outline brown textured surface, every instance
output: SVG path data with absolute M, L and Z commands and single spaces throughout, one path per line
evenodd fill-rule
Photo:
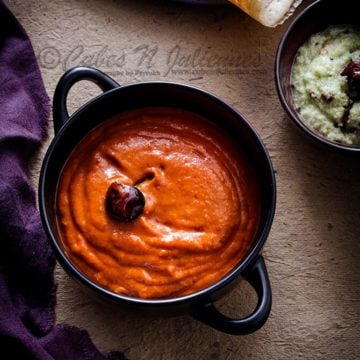
M 219 333 L 199 323 L 187 316 L 161 319 L 133 314 L 99 304 L 80 291 L 77 286 L 59 267 L 55 274 L 59 283 L 57 313 L 58 321 L 85 327 L 101 350 L 123 349 L 129 359 L 357 359 L 360 349 L 358 337 L 360 329 L 360 233 L 358 225 L 360 220 L 360 173 L 359 160 L 345 158 L 309 144 L 292 127 L 278 102 L 273 79 L 273 61 L 277 43 L 285 27 L 274 29 L 264 28 L 232 7 L 204 9 L 165 2 L 115 0 L 56 0 L 7 0 L 8 5 L 18 17 L 29 34 L 42 65 L 42 71 L 47 90 L 52 95 L 58 79 L 67 67 L 87 62 L 92 54 L 103 52 L 94 65 L 110 73 L 121 83 L 153 79 L 181 81 L 202 87 L 225 99 L 244 114 L 264 139 L 277 170 L 278 202 L 276 218 L 264 252 L 273 288 L 273 310 L 265 327 L 255 334 L 243 337 L 235 337 Z M 228 314 L 238 315 L 246 313 L 256 303 L 253 293 L 247 283 L 243 283 L 219 303 L 220 308 Z M 211 70 L 202 74 L 185 71 L 166 75 L 167 61 L 177 48 L 184 55 L 194 54 L 197 49 L 211 59 L 211 68 L 199 63 L 191 64 L 186 70 Z M 98 92 L 95 86 L 84 82 L 77 85 L 71 93 L 70 108 L 74 109 Z M 125 63 L 122 69 L 110 64 L 101 63 L 101 57 L 110 60 L 111 55 L 120 56 L 125 53 Z M 155 49 L 151 62 L 140 62 L 140 48 Z M 42 154 L 40 154 L 34 165 L 34 183 L 36 183 Z M 223 57 L 233 60 L 227 72 Z M 83 50 L 81 57 L 74 55 L 77 50 Z M 61 56 L 61 61 L 57 64 L 56 56 Z M 53 53 L 45 54 L 51 46 Z

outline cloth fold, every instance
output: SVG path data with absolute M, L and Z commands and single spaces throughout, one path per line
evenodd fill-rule
M 55 260 L 42 227 L 39 215 L 36 209 L 35 193 L 28 176 L 28 163 L 46 136 L 49 110 L 49 99 L 45 91 L 41 76 L 31 44 L 24 30 L 12 14 L 0 0 L 0 164 L 0 348 L 2 354 L 11 354 L 11 358 L 29 360 L 34 359 L 45 360 L 52 359 L 101 360 L 106 358 L 93 345 L 86 331 L 63 325 L 55 325 L 54 307 L 56 287 L 53 276 Z M 121 353 L 108 354 L 108 359 L 125 359 Z

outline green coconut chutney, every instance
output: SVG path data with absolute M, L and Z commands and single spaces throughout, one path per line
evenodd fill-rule
M 299 50 L 293 66 L 291 84 L 294 102 L 297 110 L 306 124 L 330 140 L 349 145 L 360 145 L 360 102 L 352 93 L 346 76 L 340 75 L 350 62 L 360 62 L 360 28 L 345 26 L 333 26 L 320 33 L 313 35 Z

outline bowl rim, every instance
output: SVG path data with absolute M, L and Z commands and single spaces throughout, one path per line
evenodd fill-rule
M 305 16 L 319 6 L 326 2 L 328 0 L 317 0 L 306 7 L 295 17 L 280 39 L 275 58 L 275 65 L 274 69 L 275 75 L 275 82 L 278 96 L 283 107 L 295 126 L 305 135 L 312 140 L 329 148 L 339 151 L 346 154 L 360 154 L 360 145 L 349 145 L 331 141 L 314 130 L 309 126 L 305 124 L 305 120 L 302 120 L 301 116 L 289 104 L 283 91 L 280 71 L 282 64 L 282 59 L 283 55 L 286 50 L 287 42 L 294 29 L 303 18 Z M 303 45 L 300 45 L 299 49 Z M 292 70 L 292 64 L 290 71 Z
M 234 280 L 242 273 L 249 269 L 256 262 L 269 235 L 275 214 L 276 206 L 276 183 L 275 174 L 269 153 L 260 137 L 246 119 L 237 111 L 231 106 L 216 96 L 207 91 L 203 90 L 191 85 L 176 82 L 162 81 L 145 81 L 122 85 L 103 93 L 94 98 L 82 106 L 71 115 L 68 120 L 54 137 L 49 145 L 42 163 L 39 180 L 38 197 L 40 214 L 44 229 L 51 246 L 55 253 L 57 259 L 64 269 L 70 273 L 74 278 L 87 287 L 99 294 L 114 301 L 126 303 L 132 305 L 143 305 L 149 307 L 169 306 L 185 304 L 191 302 L 201 299 L 223 288 Z M 115 96 L 118 92 L 130 91 L 136 87 L 143 87 L 148 86 L 175 88 L 181 88 L 185 91 L 195 92 L 205 97 L 210 101 L 214 101 L 233 114 L 240 120 L 250 133 L 267 165 L 270 182 L 269 187 L 269 194 L 271 197 L 269 203 L 269 208 L 265 210 L 266 217 L 263 224 L 246 255 L 228 274 L 209 286 L 196 292 L 181 297 L 160 299 L 149 299 L 135 298 L 116 293 L 109 290 L 96 283 L 87 277 L 79 270 L 75 266 L 66 255 L 59 242 L 53 232 L 47 215 L 46 196 L 46 178 L 50 175 L 47 170 L 55 148 L 61 145 L 63 134 L 68 131 L 73 123 L 85 112 L 91 111 L 92 108 L 100 106 L 104 100 Z

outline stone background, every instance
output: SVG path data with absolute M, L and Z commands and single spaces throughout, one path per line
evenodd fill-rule
M 48 93 L 52 97 L 58 79 L 66 69 L 76 65 L 92 65 L 108 73 L 121 83 L 149 80 L 173 80 L 191 84 L 209 91 L 229 102 L 249 120 L 264 140 L 271 155 L 277 174 L 278 193 L 277 214 L 264 253 L 273 288 L 273 309 L 267 324 L 255 334 L 241 337 L 230 336 L 213 330 L 187 316 L 172 318 L 149 317 L 100 304 L 83 293 L 61 268 L 57 266 L 56 275 L 58 283 L 57 321 L 76 325 L 87 329 L 96 345 L 104 352 L 116 349 L 123 350 L 129 359 L 280 359 L 358 359 L 360 348 L 359 338 L 360 324 L 360 232 L 359 228 L 360 176 L 359 160 L 340 156 L 310 144 L 293 128 L 279 103 L 275 89 L 273 71 L 275 50 L 286 25 L 273 29 L 263 27 L 232 6 L 216 7 L 197 7 L 164 1 L 134 0 L 6 0 L 8 5 L 22 23 L 33 42 Z M 227 315 L 240 316 L 252 310 L 256 302 L 253 290 L 244 282 L 219 302 L 218 307 Z M 95 85 L 82 81 L 70 92 L 69 109 L 74 110 L 99 92 Z M 36 184 L 42 157 L 47 147 L 47 142 L 36 160 L 32 169 L 34 183 Z M 185 58 L 200 55 L 206 59 L 206 64 L 185 62 Z M 50 128 L 49 141 L 54 136 Z

